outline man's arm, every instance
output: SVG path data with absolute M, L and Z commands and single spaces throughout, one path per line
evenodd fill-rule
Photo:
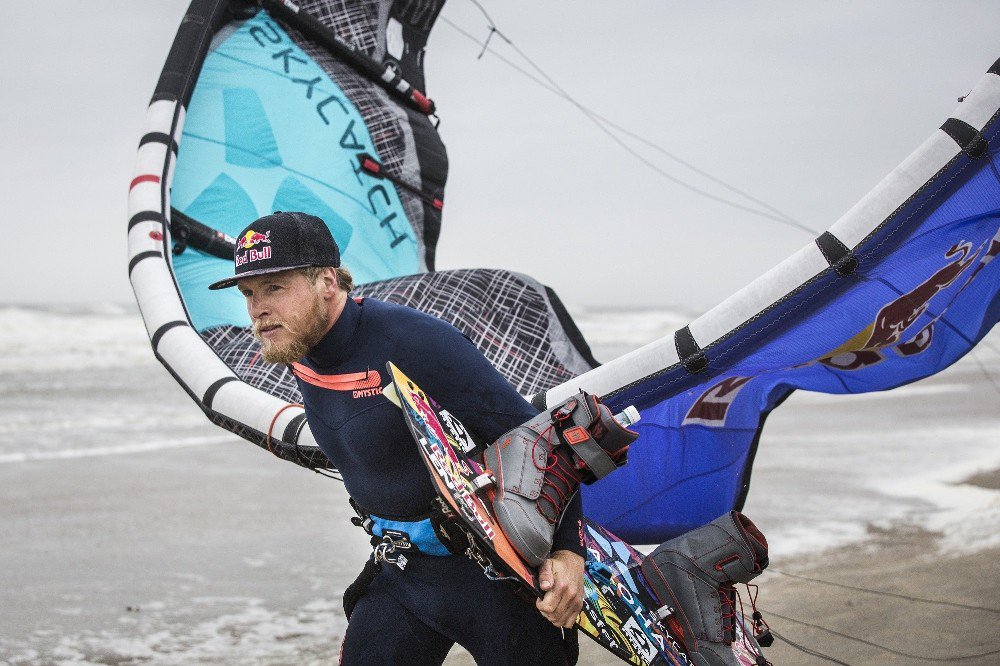
M 567 505 L 554 535 L 552 551 L 563 550 L 571 551 L 584 558 L 585 552 L 582 527 L 583 511 L 582 497 L 580 492 L 576 492 L 574 496 Z
M 583 586 L 585 555 L 585 548 L 583 543 L 582 522 L 583 513 L 581 496 L 578 491 L 568 505 L 554 536 L 552 554 L 542 564 L 539 570 L 539 580 L 541 589 L 545 592 L 544 596 L 536 602 L 536 606 L 543 616 L 556 626 L 568 628 L 572 627 L 583 606 Z

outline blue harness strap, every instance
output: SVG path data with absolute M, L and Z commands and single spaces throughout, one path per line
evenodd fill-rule
M 373 515 L 360 506 L 353 498 L 349 498 L 350 504 L 358 516 L 350 520 L 355 525 L 363 528 L 372 538 L 372 542 L 377 558 L 395 563 L 403 569 L 406 561 L 405 554 L 421 554 L 441 557 L 454 554 L 441 540 L 431 516 L 437 516 L 443 519 L 445 515 L 438 507 L 438 503 L 427 513 L 409 519 L 402 517 L 390 519 Z M 397 563 L 395 555 L 404 555 L 401 563 Z
M 397 539 L 400 532 L 422 554 L 436 556 L 447 556 L 452 554 L 438 537 L 430 518 L 414 521 L 390 520 L 373 515 L 369 515 L 372 521 L 371 534 L 376 537 L 390 536 Z

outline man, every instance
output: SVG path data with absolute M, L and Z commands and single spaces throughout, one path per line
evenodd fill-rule
M 258 219 L 240 234 L 235 253 L 236 275 L 211 285 L 212 290 L 239 285 L 266 361 L 291 364 L 300 387 L 310 428 L 322 450 L 342 474 L 348 493 L 370 518 L 374 536 L 403 533 L 422 553 L 395 563 L 388 557 L 352 610 L 342 649 L 342 663 L 377 663 L 440 664 L 455 641 L 463 645 L 480 664 L 565 664 L 569 661 L 561 629 L 572 627 L 582 607 L 583 553 L 579 523 L 583 511 L 578 492 L 569 502 L 555 531 L 551 556 L 539 567 L 543 595 L 534 608 L 519 597 L 511 583 L 488 579 L 471 559 L 451 554 L 434 533 L 431 509 L 436 493 L 399 410 L 381 394 L 385 365 L 390 359 L 464 423 L 482 447 L 538 414 L 458 330 L 443 321 L 408 308 L 371 299 L 351 299 L 351 274 L 340 265 L 340 251 L 323 221 L 305 213 L 277 213 Z

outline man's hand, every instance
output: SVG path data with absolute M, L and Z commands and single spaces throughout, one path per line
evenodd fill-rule
M 536 602 L 536 606 L 543 616 L 557 627 L 572 628 L 582 608 L 583 598 L 584 559 L 575 553 L 565 550 L 558 550 L 543 562 L 539 570 L 539 581 L 541 589 L 545 592 L 544 596 Z

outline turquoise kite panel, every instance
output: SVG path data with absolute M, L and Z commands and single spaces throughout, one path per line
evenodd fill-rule
M 171 197 L 173 207 L 206 225 L 234 237 L 256 218 L 277 210 L 302 210 L 323 217 L 340 245 L 344 264 L 351 268 L 357 282 L 362 283 L 419 272 L 420 267 L 416 237 L 395 189 L 387 182 L 376 180 L 358 169 L 357 154 L 379 155 L 361 115 L 345 93 L 263 10 L 216 44 L 205 60 L 184 121 Z M 242 296 L 235 289 L 209 293 L 207 285 L 234 273 L 232 263 L 189 248 L 173 259 L 174 268 L 192 324 L 199 330 L 222 325 L 249 326 Z

